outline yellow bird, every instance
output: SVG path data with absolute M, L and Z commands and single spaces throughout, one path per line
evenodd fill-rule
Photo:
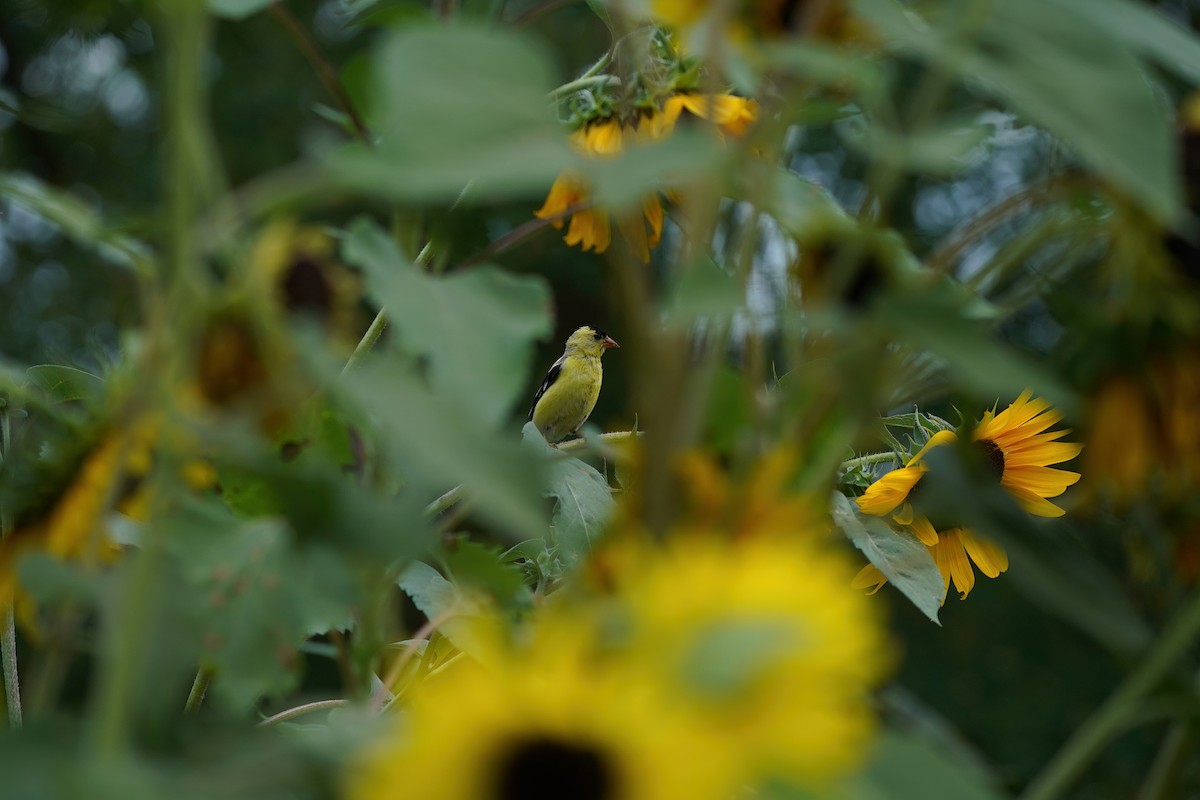
M 601 357 L 606 349 L 619 347 L 618 343 L 597 327 L 585 326 L 579 328 L 568 338 L 563 355 L 551 367 L 536 394 L 527 421 L 532 421 L 551 445 L 578 431 L 595 407 L 602 384 L 602 372 Z

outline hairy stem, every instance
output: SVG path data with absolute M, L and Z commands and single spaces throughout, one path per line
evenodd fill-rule
M 339 698 L 313 702 L 285 710 L 263 720 L 259 723 L 259 727 L 266 727 L 310 713 L 344 707 L 349 705 L 349 700 Z

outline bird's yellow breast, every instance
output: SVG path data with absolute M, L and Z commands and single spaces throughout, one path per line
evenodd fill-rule
M 564 361 L 557 379 L 546 391 L 534 409 L 533 421 L 548 441 L 554 442 L 577 430 L 586 420 L 596 405 L 602 382 L 602 371 L 599 357 L 583 356 L 568 356 Z

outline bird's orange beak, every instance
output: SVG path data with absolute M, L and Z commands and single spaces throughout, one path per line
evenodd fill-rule
M 621 346 L 609 336 L 606 336 L 601 342 L 603 349 L 618 348 Z

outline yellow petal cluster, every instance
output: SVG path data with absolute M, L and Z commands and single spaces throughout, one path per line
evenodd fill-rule
M 623 121 L 615 116 L 591 120 L 570 135 L 570 142 L 576 150 L 588 158 L 601 159 L 615 156 L 627 147 L 658 140 L 670 135 L 685 112 L 710 122 L 724 135 L 742 136 L 757 118 L 758 106 L 753 100 L 732 95 L 678 93 L 670 96 L 659 109 L 640 114 L 635 119 Z M 564 239 L 569 246 L 579 246 L 583 251 L 605 252 L 611 244 L 613 221 L 609 211 L 593 205 L 589 186 L 585 178 L 573 169 L 560 174 L 553 184 L 544 203 L 534 214 L 538 218 L 550 220 L 556 229 L 562 230 L 568 215 L 570 219 Z M 639 212 L 619 215 L 615 221 L 616 226 L 636 254 L 646 263 L 649 259 L 650 250 L 660 244 L 665 214 L 658 193 L 644 197 Z
M 1051 517 L 1063 515 L 1063 510 L 1046 499 L 1058 496 L 1080 479 L 1080 474 L 1050 467 L 1078 456 L 1083 445 L 1056 441 L 1071 431 L 1049 429 L 1063 418 L 1045 399 L 1035 399 L 1028 389 L 1002 412 L 987 411 L 973 430 L 970 438 L 983 449 L 1001 484 L 1028 513 Z M 910 499 L 928 470 L 922 460 L 931 448 L 956 442 L 955 431 L 939 431 L 905 466 L 879 477 L 856 501 L 862 513 L 891 517 L 898 524 L 906 526 L 928 548 L 948 590 L 952 581 L 961 598 L 965 598 L 975 586 L 975 568 L 991 579 L 1008 569 L 1008 556 L 1001 546 L 961 525 L 937 530 L 927 517 L 914 512 Z M 853 587 L 877 591 L 888 580 L 876 567 L 867 564 L 854 579 Z

